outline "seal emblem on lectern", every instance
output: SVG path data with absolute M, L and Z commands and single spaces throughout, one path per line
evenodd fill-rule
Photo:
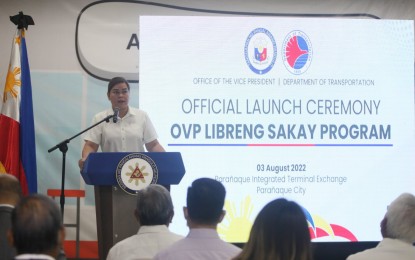
M 157 182 L 158 176 L 158 170 L 156 165 L 152 159 L 148 156 L 144 154 L 140 153 L 131 153 L 126 156 L 120 160 L 116 169 L 116 177 L 119 187 L 127 193 L 133 195 L 135 195 L 137 191 L 143 189 L 149 185 Z

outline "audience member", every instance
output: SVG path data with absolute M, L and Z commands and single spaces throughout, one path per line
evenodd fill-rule
M 7 233 L 11 226 L 11 217 L 12 211 L 16 204 L 20 201 L 22 194 L 20 184 L 17 178 L 12 175 L 8 174 L 0 174 L 0 259 L 12 259 L 15 255 L 15 250 L 9 243 L 7 239 Z
M 297 260 L 308 260 L 312 259 L 310 235 L 306 218 L 302 209 L 297 203 L 281 198 L 269 202 L 259 213 L 254 222 L 249 238 L 242 251 L 238 256 L 233 259 L 238 260 L 284 260 L 288 259 Z
M 172 233 L 168 229 L 174 214 L 173 206 L 170 194 L 167 189 L 160 185 L 152 184 L 144 189 L 138 191 L 137 196 L 137 203 L 135 211 L 135 215 L 140 226 L 137 234 L 123 240 L 119 242 L 111 248 L 107 257 L 107 260 L 116 260 L 121 259 L 125 260 L 140 259 L 152 259 L 160 251 L 166 248 L 175 242 L 183 238 L 182 236 Z
M 375 247 L 349 256 L 346 260 L 364 260 L 368 259 L 385 260 L 393 259 L 406 260 L 415 260 L 415 248 L 413 244 L 415 241 L 415 196 L 408 193 L 403 193 L 390 204 L 384 217 L 380 224 L 383 240 Z
M 241 249 L 220 239 L 216 229 L 218 224 L 221 222 L 225 214 L 223 209 L 226 192 L 224 186 L 219 182 L 215 180 L 207 178 L 202 178 L 194 181 L 187 191 L 187 206 L 183 209 L 187 224 L 190 229 L 187 237 L 175 243 L 170 247 L 157 254 L 155 259 L 190 260 L 203 260 L 230 259 L 238 254 Z
M 9 232 L 9 239 L 16 249 L 18 254 L 15 259 L 37 259 L 48 260 L 55 259 L 58 255 L 62 246 L 65 234 L 60 211 L 57 204 L 50 198 L 44 195 L 38 194 L 30 195 L 22 199 L 16 206 L 12 213 L 12 223 L 11 232 Z

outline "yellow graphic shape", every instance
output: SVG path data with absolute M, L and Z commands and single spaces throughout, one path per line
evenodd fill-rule
M 145 176 L 148 176 L 148 173 L 144 171 L 146 167 L 147 166 L 142 166 L 140 169 L 138 162 L 137 164 L 136 162 L 135 167 L 129 166 L 129 169 L 132 171 L 125 174 L 128 176 L 130 176 L 129 183 L 135 181 L 135 185 L 138 186 L 140 181 L 143 183 L 146 183 Z
M 2 163 L 1 161 L 0 163 L 0 174 L 5 174 L 6 172 L 6 170 L 3 164 Z
M 14 87 L 20 87 L 21 85 L 21 81 L 18 76 L 21 72 L 21 69 L 17 67 L 15 67 L 12 71 L 11 66 L 9 66 L 9 69 L 7 74 L 5 87 L 4 89 L 3 102 L 6 102 L 7 100 L 8 92 L 13 98 L 17 98 L 18 93 L 16 88 Z
M 15 43 L 19 45 L 20 47 L 21 42 L 21 38 L 22 37 L 18 36 L 16 37 L 15 38 Z M 22 30 L 22 36 L 23 38 L 24 36 L 24 30 Z
M 329 223 L 321 217 L 317 215 L 313 215 L 312 217 L 314 221 L 315 226 L 323 230 L 329 234 L 330 236 L 334 236 L 334 233 Z
M 227 223 L 221 223 L 218 228 L 218 232 L 223 239 L 228 242 L 245 242 L 248 240 L 250 231 L 252 227 L 253 223 L 250 219 L 253 209 L 253 205 L 250 196 L 247 196 L 240 204 L 239 215 L 236 214 L 237 210 L 234 202 L 231 202 L 227 200 L 225 202 L 225 208 L 226 212 L 225 219 Z

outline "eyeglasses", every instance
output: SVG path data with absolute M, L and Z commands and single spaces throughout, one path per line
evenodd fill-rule
M 114 95 L 118 95 L 117 96 L 122 94 L 124 95 L 126 95 L 130 92 L 129 91 L 128 89 L 117 90 L 119 89 L 115 89 L 110 92 Z

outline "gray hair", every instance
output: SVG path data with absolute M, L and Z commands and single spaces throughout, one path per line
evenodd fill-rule
M 403 193 L 390 204 L 388 208 L 387 212 L 385 216 L 387 221 L 386 226 L 387 233 L 389 237 L 399 239 L 407 242 L 412 244 L 415 240 L 415 196 L 409 193 Z
M 170 222 L 173 215 L 173 206 L 170 194 L 168 190 L 164 187 L 160 185 L 156 184 L 151 184 L 144 189 L 138 191 L 137 195 L 137 205 L 136 207 L 138 220 L 139 220 L 141 225 L 168 225 Z

